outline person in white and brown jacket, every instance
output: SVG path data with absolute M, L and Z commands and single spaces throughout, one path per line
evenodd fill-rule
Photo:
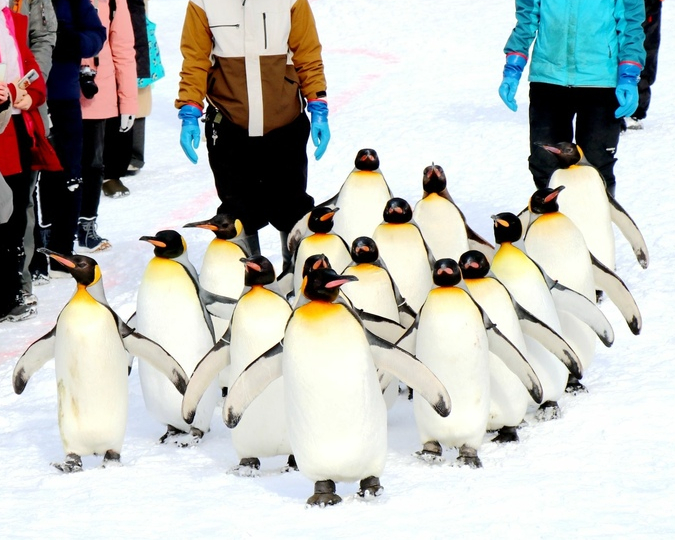
M 284 265 L 290 264 L 290 255 L 285 248 L 287 234 L 301 217 L 314 207 L 314 200 L 307 192 L 307 142 L 311 130 L 316 159 L 320 159 L 327 147 L 330 137 L 327 118 L 326 83 L 319 39 L 311 9 L 307 0 L 189 0 L 181 38 L 182 66 L 178 97 L 175 103 L 182 121 L 181 146 L 190 160 L 196 164 L 200 136 L 199 119 L 207 102 L 205 130 L 209 160 L 221 204 L 216 212 L 230 214 L 242 221 L 252 252 L 259 253 L 258 230 L 270 223 L 281 233 Z M 305 111 L 305 107 L 311 115 L 311 126 Z

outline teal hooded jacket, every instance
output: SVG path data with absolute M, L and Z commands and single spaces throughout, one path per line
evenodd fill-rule
M 508 55 L 516 54 L 528 60 L 530 48 L 534 42 L 530 62 L 529 81 L 576 87 L 616 87 L 619 63 L 631 63 L 643 67 L 645 60 L 643 23 L 645 16 L 644 0 L 516 0 L 516 25 L 503 50 Z

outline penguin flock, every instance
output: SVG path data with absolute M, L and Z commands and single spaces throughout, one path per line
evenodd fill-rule
M 534 191 L 524 211 L 493 214 L 494 245 L 474 231 L 449 193 L 443 168 L 435 163 L 423 169 L 422 198 L 414 205 L 392 193 L 382 173 L 376 150 L 362 148 L 339 192 L 304 215 L 287 237 L 294 266 L 277 277 L 269 259 L 250 252 L 240 221 L 229 214 L 183 225 L 212 231 L 216 235 L 207 248 L 199 273 L 189 261 L 186 240 L 174 229 L 139 238 L 155 247 L 138 288 L 136 311 L 126 323 L 107 305 L 100 266 L 90 257 L 43 251 L 66 267 L 76 281 L 76 292 L 61 312 L 53 329 L 28 347 L 17 363 L 13 375 L 14 392 L 21 395 L 33 374 L 50 359 L 55 358 L 59 427 L 66 460 L 52 464 L 64 473 L 82 470 L 82 456 L 103 455 L 103 466 L 120 463 L 127 418 L 128 378 L 135 357 L 144 401 L 149 414 L 166 430 L 158 442 L 193 447 L 208 433 L 215 410 L 219 405 L 239 461 L 229 472 L 243 476 L 257 475 L 263 458 L 287 455 L 286 471 L 297 470 L 315 484 L 307 505 L 324 507 L 341 502 L 335 482 L 360 482 L 356 496 L 367 499 L 379 496 L 387 452 L 387 414 L 401 392 L 411 399 L 420 448 L 414 455 L 428 463 L 442 462 L 444 449 L 457 448 L 456 466 L 483 467 L 478 453 L 486 438 L 499 444 L 518 441 L 518 428 L 528 417 L 541 422 L 559 417 L 561 396 L 587 391 L 581 381 L 592 363 L 598 341 L 608 348 L 614 341 L 614 330 L 598 305 L 607 299 L 619 309 L 633 335 L 639 334 L 643 323 L 636 301 L 615 270 L 614 226 L 626 237 L 641 267 L 648 268 L 648 248 L 634 221 L 605 189 L 602 178 L 572 142 L 541 145 L 561 163 L 546 188 Z

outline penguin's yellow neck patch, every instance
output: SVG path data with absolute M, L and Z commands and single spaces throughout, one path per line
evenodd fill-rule
M 330 302 L 318 300 L 314 300 L 296 309 L 295 316 L 303 319 L 312 320 L 316 320 L 335 315 L 345 308 L 344 306 Z

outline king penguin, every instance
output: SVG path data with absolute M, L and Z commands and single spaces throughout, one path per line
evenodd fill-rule
M 40 251 L 60 263 L 76 279 L 77 287 L 73 296 L 59 314 L 56 325 L 46 334 L 29 346 L 17 362 L 13 376 L 13 388 L 18 395 L 23 392 L 31 376 L 51 358 L 55 358 L 59 428 L 66 460 L 52 465 L 64 472 L 82 471 L 82 456 L 103 455 L 103 465 L 119 463 L 126 428 L 128 403 L 128 354 L 132 354 L 151 364 L 172 388 L 172 393 L 179 397 L 185 392 L 187 376 L 182 368 L 161 346 L 127 326 L 109 306 L 105 298 L 100 268 L 94 259 L 81 255 L 63 255 L 41 248 Z
M 361 497 L 378 496 L 382 491 L 380 480 L 387 454 L 387 415 L 376 369 L 390 372 L 416 389 L 418 394 L 431 402 L 436 414 L 448 416 L 451 398 L 436 377 L 414 357 L 365 330 L 355 312 L 338 298 L 339 287 L 357 278 L 350 276 L 341 276 L 332 269 L 321 268 L 307 273 L 303 291 L 309 302 L 295 309 L 287 325 L 283 340 L 250 365 L 235 382 L 226 398 L 226 422 L 229 427 L 236 426 L 246 408 L 269 383 L 283 373 L 288 427 L 291 444 L 300 472 L 315 483 L 314 493 L 306 504 L 322 506 L 337 504 L 342 500 L 336 493 L 336 481 L 353 482 L 359 480 L 360 486 L 357 495 Z
M 357 153 L 352 170 L 338 192 L 330 198 L 317 206 L 339 207 L 340 211 L 335 217 L 333 232 L 342 237 L 349 247 L 354 239 L 360 236 L 371 236 L 375 228 L 380 224 L 382 209 L 388 200 L 393 196 L 380 168 L 380 161 L 376 151 L 372 149 L 361 149 Z M 289 235 L 288 244 L 290 251 L 294 252 L 299 242 L 307 233 L 309 213 L 298 222 Z
M 494 255 L 494 246 L 475 232 L 466 222 L 465 217 L 448 192 L 446 174 L 440 165 L 432 164 L 423 170 L 423 197 L 414 205 L 413 218 L 419 227 L 435 259 L 448 258 L 458 260 L 461 254 L 471 249 L 477 249 L 481 251 L 491 260 Z
M 592 301 L 596 298 L 596 285 L 603 290 L 624 315 L 630 328 L 635 334 L 639 333 L 641 326 L 641 316 L 634 299 L 624 284 L 613 271 L 606 267 L 589 252 L 582 233 L 572 220 L 559 211 L 557 198 L 565 186 L 560 186 L 554 189 L 546 188 L 538 190 L 530 197 L 529 208 L 531 214 L 530 223 L 524 238 L 525 249 L 530 257 L 537 262 L 550 277 Z M 591 365 L 595 351 L 595 336 L 593 331 L 571 314 L 561 311 L 559 315 L 562 328 L 562 334 L 574 349 L 582 362 L 584 371 Z M 578 381 L 570 380 L 570 391 L 584 389 Z
M 372 237 L 378 247 L 380 255 L 405 300 L 414 311 L 418 312 L 432 286 L 432 278 L 431 271 L 434 261 L 433 256 L 429 249 L 419 228 L 413 220 L 413 212 L 408 202 L 401 198 L 394 197 L 387 202 L 382 213 L 383 221 L 377 226 Z
M 418 433 L 423 446 L 418 454 L 423 460 L 441 460 L 443 445 L 459 449 L 457 463 L 475 468 L 483 467 L 478 452 L 487 428 L 490 409 L 490 387 L 489 354 L 491 349 L 517 372 L 529 391 L 541 401 L 541 387 L 536 375 L 516 348 L 496 327 L 461 284 L 461 272 L 457 262 L 447 258 L 436 261 L 433 270 L 433 280 L 436 287 L 430 291 L 414 323 L 398 343 L 401 347 L 415 354 L 445 385 L 453 400 L 453 411 L 447 418 L 440 418 L 424 403 L 414 398 L 413 407 Z
M 197 405 L 203 394 L 217 374 L 230 364 L 230 376 L 234 381 L 253 361 L 283 338 L 285 328 L 292 311 L 286 299 L 267 287 L 275 283 L 275 272 L 272 263 L 265 257 L 259 255 L 241 259 L 240 263 L 245 269 L 245 285 L 250 288 L 239 300 L 234 309 L 230 326 L 225 335 L 199 363 L 192 374 L 183 402 L 183 417 L 189 424 L 193 420 Z M 230 471 L 243 476 L 253 476 L 260 467 L 260 458 L 281 455 L 289 455 L 288 468 L 295 468 L 286 426 L 283 378 L 279 378 L 271 383 L 248 408 L 240 423 L 232 431 L 232 443 L 240 459 L 239 465 Z
M 572 220 L 582 233 L 589 251 L 608 268 L 615 270 L 615 238 L 612 224 L 614 223 L 628 241 L 639 263 L 643 268 L 647 268 L 649 261 L 647 245 L 642 234 L 633 220 L 607 189 L 602 176 L 585 158 L 582 149 L 577 145 L 566 141 L 554 145 L 540 144 L 541 147 L 557 158 L 560 167 L 552 174 L 547 187 L 554 189 L 562 185 L 566 189 L 556 198 L 561 212 Z
M 526 334 L 538 341 L 559 358 L 578 378 L 582 377 L 580 362 L 573 350 L 557 333 L 518 304 L 505 287 L 490 271 L 490 265 L 484 254 L 477 250 L 469 250 L 460 257 L 459 264 L 464 282 L 473 298 L 487 314 L 490 319 L 531 364 L 530 356 L 525 339 Z M 490 352 L 490 379 L 491 397 L 488 430 L 498 430 L 498 434 L 492 441 L 499 442 L 509 442 L 518 440 L 516 428 L 523 420 L 531 402 L 525 387 L 516 374 L 510 370 L 499 356 Z
M 138 289 L 136 314 L 132 317 L 138 330 L 148 337 L 155 340 L 171 353 L 187 373 L 192 373 L 198 362 L 215 344 L 212 322 L 204 300 L 205 292 L 199 285 L 196 271 L 189 260 L 185 240 L 177 231 L 163 230 L 152 236 L 144 236 L 139 239 L 154 245 L 154 256 L 147 265 Z M 164 442 L 170 440 L 182 446 L 197 443 L 208 429 L 220 392 L 215 380 L 206 390 L 199 406 L 193 424 L 189 425 L 183 420 L 181 412 L 182 397 L 175 394 L 154 368 L 140 364 L 139 375 L 145 404 L 152 416 L 167 427 L 166 433 L 159 441 Z

